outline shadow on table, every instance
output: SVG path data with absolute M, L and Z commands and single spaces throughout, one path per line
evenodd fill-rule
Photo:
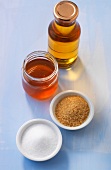
M 83 73 L 84 75 L 85 67 L 83 63 L 79 57 L 78 57 L 75 62 L 72 66 L 66 69 L 59 69 L 59 78 L 60 80 L 69 81 L 70 83 L 73 82 L 77 81 L 82 75 Z
M 53 97 L 52 95 L 49 99 L 43 100 L 37 100 L 33 98 L 26 93 L 25 94 L 26 100 L 28 104 L 28 105 L 30 108 L 33 118 L 41 118 L 50 119 L 49 108 L 50 103 L 53 98 L 56 94 L 60 93 L 62 90 L 60 86 L 58 86 L 58 88 L 55 94 L 54 95 Z
M 101 118 L 99 116 L 95 115 L 91 123 L 87 126 L 82 129 L 75 131 L 67 131 L 63 129 L 61 129 L 61 130 L 63 137 L 63 146 L 66 150 L 67 148 L 67 152 L 74 152 L 72 153 L 84 151 L 87 152 L 91 151 L 92 152 L 107 152 L 109 147 L 107 144 L 107 146 L 105 145 L 106 141 L 105 142 L 106 128 L 105 123 L 105 119 L 102 115 Z
M 68 170 L 69 168 L 69 164 L 67 154 L 65 153 L 66 152 L 61 150 L 55 157 L 47 161 L 42 162 L 38 162 L 29 160 L 28 159 L 24 157 L 24 163 L 23 161 L 24 166 L 24 170 L 33 170 L 31 169 L 36 170 L 64 170 L 62 169 Z

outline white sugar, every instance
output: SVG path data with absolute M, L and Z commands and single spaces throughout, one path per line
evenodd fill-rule
M 32 157 L 41 158 L 42 158 L 51 154 L 56 149 L 57 145 L 57 135 L 55 131 L 49 126 L 44 124 L 39 124 L 41 123 L 32 125 L 23 133 L 22 140 L 21 144 L 24 151 L 26 153 L 32 156 Z

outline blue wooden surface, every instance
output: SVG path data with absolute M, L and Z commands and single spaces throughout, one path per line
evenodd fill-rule
M 111 170 L 111 100 L 111 94 L 110 90 L 111 82 L 111 57 L 110 59 L 111 51 L 110 43 L 111 31 L 111 25 L 110 21 L 111 15 L 111 0 L 103 1 L 89 0 L 81 1 L 83 0 L 73 1 L 79 6 L 79 14 L 78 21 L 80 24 L 82 29 L 78 60 L 70 70 L 63 70 L 59 69 L 59 85 L 58 92 L 69 89 L 78 90 L 87 94 L 94 103 L 95 111 L 95 115 L 93 121 L 86 127 L 84 129 L 72 132 L 64 130 L 60 128 L 63 136 L 63 144 L 59 153 L 51 160 L 44 162 L 34 162 L 24 158 L 18 150 L 15 143 L 16 134 L 19 128 L 24 122 L 33 118 L 43 118 L 52 121 L 49 114 L 49 106 L 51 99 L 42 102 L 34 100 L 25 93 L 22 87 L 21 80 L 21 69 L 24 58 L 31 52 L 37 50 L 47 50 L 47 32 L 48 26 L 53 17 L 53 7 L 59 1 L 55 0 L 51 1 L 45 0 L 31 0 L 33 1 L 27 0 L 0 0 L 0 76 L 0 150 L 0 169 L 3 170 L 56 170 L 54 169 L 61 170 L 61 169 L 68 170 L 90 170 Z

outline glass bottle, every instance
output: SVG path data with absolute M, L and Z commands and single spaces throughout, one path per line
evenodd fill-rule
M 22 84 L 24 89 L 27 94 L 36 99 L 41 100 L 46 99 L 52 96 L 56 92 L 58 85 L 58 64 L 57 62 L 52 55 L 47 52 L 43 51 L 36 51 L 31 53 L 25 58 L 25 59 L 23 63 L 22 72 Z
M 80 25 L 79 24 L 76 20 L 77 17 L 79 12 L 78 8 L 76 4 L 70 1 L 62 1 L 58 3 L 57 3 L 54 8 L 54 15 L 55 19 L 49 24 L 48 31 L 48 52 L 53 55 L 56 59 L 60 68 L 67 68 L 71 66 L 77 58 L 78 56 L 78 52 L 79 42 L 81 31 Z

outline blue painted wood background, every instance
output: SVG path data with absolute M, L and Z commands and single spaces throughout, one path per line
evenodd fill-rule
M 34 162 L 24 158 L 18 150 L 15 143 L 16 134 L 19 128 L 24 122 L 33 118 L 43 118 L 52 121 L 49 112 L 49 107 L 51 99 L 44 102 L 36 101 L 24 93 L 21 82 L 21 69 L 24 58 L 31 52 L 37 50 L 43 50 L 47 51 L 48 38 L 48 26 L 53 17 L 53 7 L 59 1 L 55 0 L 50 1 L 48 0 L 15 0 L 0 0 L 0 76 L 0 170 L 37 170 L 83 170 L 111 170 L 111 93 L 110 89 L 111 85 L 111 39 L 111 0 L 102 1 L 98 0 L 78 0 L 73 1 L 79 6 L 79 15 L 77 19 L 81 26 L 81 35 L 79 51 L 79 57 L 71 69 L 67 70 L 59 69 L 59 85 L 58 92 L 65 90 L 72 89 L 80 91 L 88 95 L 94 104 L 95 110 L 95 115 L 93 120 L 88 126 L 81 130 L 70 132 L 60 128 L 63 136 L 63 144 L 59 153 L 51 160 L 44 162 Z

